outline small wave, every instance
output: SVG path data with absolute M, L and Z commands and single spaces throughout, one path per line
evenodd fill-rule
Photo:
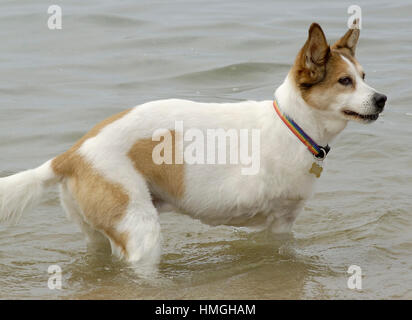
M 77 17 L 80 22 L 85 22 L 104 26 L 106 29 L 108 26 L 113 27 L 134 27 L 141 26 L 147 23 L 146 21 L 133 18 L 109 14 L 93 14 L 85 16 Z
M 206 82 L 208 81 L 213 82 L 217 81 L 232 82 L 234 78 L 240 78 L 242 77 L 249 80 L 254 76 L 260 77 L 264 74 L 270 75 L 277 72 L 280 70 L 288 69 L 290 66 L 287 64 L 275 63 L 253 62 L 234 64 L 221 67 L 214 68 L 206 70 L 188 73 L 177 76 L 173 78 L 174 80 L 187 82 L 198 81 Z
M 290 65 L 278 63 L 261 63 L 255 62 L 253 63 L 242 63 L 213 68 L 206 70 L 191 72 L 169 77 L 153 79 L 145 81 L 136 81 L 122 82 L 115 85 L 121 89 L 132 89 L 150 87 L 152 83 L 159 84 L 164 82 L 166 85 L 172 83 L 178 83 L 186 85 L 201 84 L 203 89 L 207 87 L 220 88 L 226 93 L 239 91 L 240 92 L 261 87 L 262 84 L 266 86 L 268 82 L 268 78 L 272 78 L 274 73 L 278 73 L 281 70 L 289 69 Z

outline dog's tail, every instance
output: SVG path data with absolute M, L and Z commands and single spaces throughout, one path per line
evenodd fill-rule
M 39 203 L 48 187 L 52 186 L 59 182 L 59 176 L 54 173 L 51 164 L 52 159 L 42 165 L 34 169 L 28 170 L 6 177 L 0 179 L 0 222 L 17 223 L 24 212 L 32 208 Z

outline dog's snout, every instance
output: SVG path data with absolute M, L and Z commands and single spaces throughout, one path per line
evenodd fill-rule
M 373 96 L 374 105 L 381 111 L 382 111 L 385 105 L 387 98 L 387 96 L 383 94 L 377 93 L 376 92 Z

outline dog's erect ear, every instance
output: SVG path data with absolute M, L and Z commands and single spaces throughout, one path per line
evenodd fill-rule
M 326 64 L 329 51 L 329 46 L 326 40 L 324 33 L 319 24 L 314 23 L 309 27 L 309 32 L 308 38 L 304 46 L 305 61 L 306 67 L 310 69 L 319 66 Z
M 353 56 L 355 56 L 356 46 L 359 38 L 360 32 L 359 28 L 357 28 L 357 22 L 355 19 L 354 23 L 353 28 L 349 29 L 342 38 L 337 41 L 332 47 L 332 49 L 347 49 L 349 54 Z
M 298 65 L 300 71 L 299 74 L 301 84 L 306 85 L 313 84 L 322 80 L 325 72 L 325 66 L 330 54 L 330 48 L 327 42 L 324 34 L 319 24 L 313 22 L 309 29 L 309 33 L 308 38 L 297 58 L 296 64 Z

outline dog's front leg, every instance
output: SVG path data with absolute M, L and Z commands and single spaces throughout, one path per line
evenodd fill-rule
M 302 209 L 305 202 L 304 200 L 287 200 L 279 207 L 275 209 L 268 220 L 268 227 L 270 231 L 274 234 L 285 234 L 290 233 L 296 218 Z

